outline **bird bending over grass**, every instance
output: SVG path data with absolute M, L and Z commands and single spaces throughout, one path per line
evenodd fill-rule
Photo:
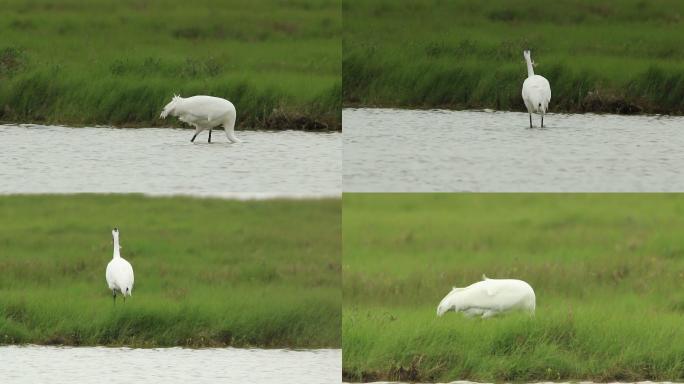
M 542 76 L 534 74 L 533 65 L 529 49 L 524 51 L 524 56 L 527 66 L 528 75 L 523 84 L 522 93 L 522 97 L 529 114 L 530 124 L 530 128 L 532 128 L 532 113 L 539 113 L 541 116 L 541 127 L 544 128 L 544 115 L 548 109 L 548 105 L 551 99 L 551 89 L 548 80 Z
M 163 108 L 160 117 L 165 119 L 169 115 L 178 117 L 182 121 L 195 127 L 195 133 L 191 140 L 193 142 L 199 133 L 205 130 L 209 130 L 208 143 L 211 143 L 211 137 L 212 129 L 222 124 L 228 140 L 232 143 L 242 142 L 234 135 L 234 129 L 236 121 L 236 110 L 233 104 L 229 101 L 225 99 L 216 97 L 201 95 L 184 98 L 175 94 L 171 101 Z
M 441 316 L 450 311 L 461 312 L 468 317 L 479 316 L 486 318 L 505 312 L 517 310 L 527 311 L 534 315 L 536 298 L 532 287 L 524 281 L 512 279 L 488 279 L 483 273 L 483 280 L 463 288 L 454 287 L 450 293 L 446 295 L 437 308 L 437 315 Z
M 118 228 L 114 228 L 112 231 L 113 241 L 113 258 L 108 264 L 106 270 L 106 278 L 109 289 L 112 291 L 114 303 L 115 304 L 117 292 L 121 294 L 125 303 L 126 296 L 131 296 L 134 282 L 134 274 L 131 264 L 120 255 L 119 234 Z

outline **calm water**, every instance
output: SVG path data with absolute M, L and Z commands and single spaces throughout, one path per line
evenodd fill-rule
M 529 119 L 526 113 L 499 112 L 451 111 L 432 110 L 428 111 L 382 109 L 348 109 L 343 111 L 344 141 L 344 190 L 355 192 L 386 191 L 390 192 L 405 191 L 425 192 L 440 191 L 550 191 L 584 192 L 601 191 L 631 192 L 642 191 L 684 191 L 684 117 L 629 116 L 585 114 L 581 115 L 546 115 L 544 129 L 529 129 Z M 540 124 L 537 115 L 533 123 Z
M 280 383 L 308 384 L 339 383 L 341 376 L 341 350 L 317 350 L 301 351 L 222 348 L 218 349 L 187 349 L 179 348 L 145 349 L 86 347 L 0 346 L 0 377 L 2 382 L 21 383 L 218 383 Z
M 295 131 L 274 132 L 240 131 L 236 133 L 243 143 L 229 145 L 222 129 L 213 131 L 211 144 L 207 144 L 207 132 L 200 134 L 194 144 L 189 143 L 194 131 L 189 129 L 150 128 L 140 129 L 92 128 L 75 128 L 33 125 L 27 126 L 0 125 L 0 193 L 64 193 L 87 192 L 123 193 L 136 192 L 158 195 L 179 194 L 217 196 L 303 196 L 338 195 L 341 191 L 341 135 L 337 133 L 311 133 Z

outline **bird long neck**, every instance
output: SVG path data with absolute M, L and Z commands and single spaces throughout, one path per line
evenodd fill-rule
M 113 258 L 120 258 L 120 248 L 118 235 L 115 235 L 113 239 Z
M 528 77 L 530 77 L 534 76 L 534 72 L 532 62 L 530 57 L 528 56 L 526 57 L 525 57 L 527 65 Z

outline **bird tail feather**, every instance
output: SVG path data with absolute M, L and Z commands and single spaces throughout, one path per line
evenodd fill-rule
M 235 136 L 234 132 L 234 129 L 233 124 L 235 123 L 231 124 L 230 123 L 225 125 L 224 126 L 224 130 L 229 141 L 233 143 L 237 143 L 242 142 Z

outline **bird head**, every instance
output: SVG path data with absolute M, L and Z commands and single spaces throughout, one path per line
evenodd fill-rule
M 526 61 L 529 60 L 532 66 L 535 67 L 536 67 L 537 64 L 531 58 L 531 52 L 528 48 L 527 50 L 524 50 L 523 55 L 524 53 L 524 58 Z
M 183 101 L 183 98 L 177 94 L 174 94 L 171 101 L 164 107 L 159 117 L 164 119 L 169 115 L 174 115 L 174 111 L 177 106 Z
M 119 231 L 117 227 L 114 227 L 112 231 L 112 238 L 114 243 L 118 243 L 119 239 Z M 120 246 L 119 248 L 121 248 Z
M 453 306 L 450 300 L 450 296 L 454 291 L 458 291 L 459 289 L 455 287 L 453 287 L 452 291 L 451 291 L 442 299 L 437 308 L 437 316 L 439 317 L 443 316 L 446 312 L 448 312 L 453 309 Z

